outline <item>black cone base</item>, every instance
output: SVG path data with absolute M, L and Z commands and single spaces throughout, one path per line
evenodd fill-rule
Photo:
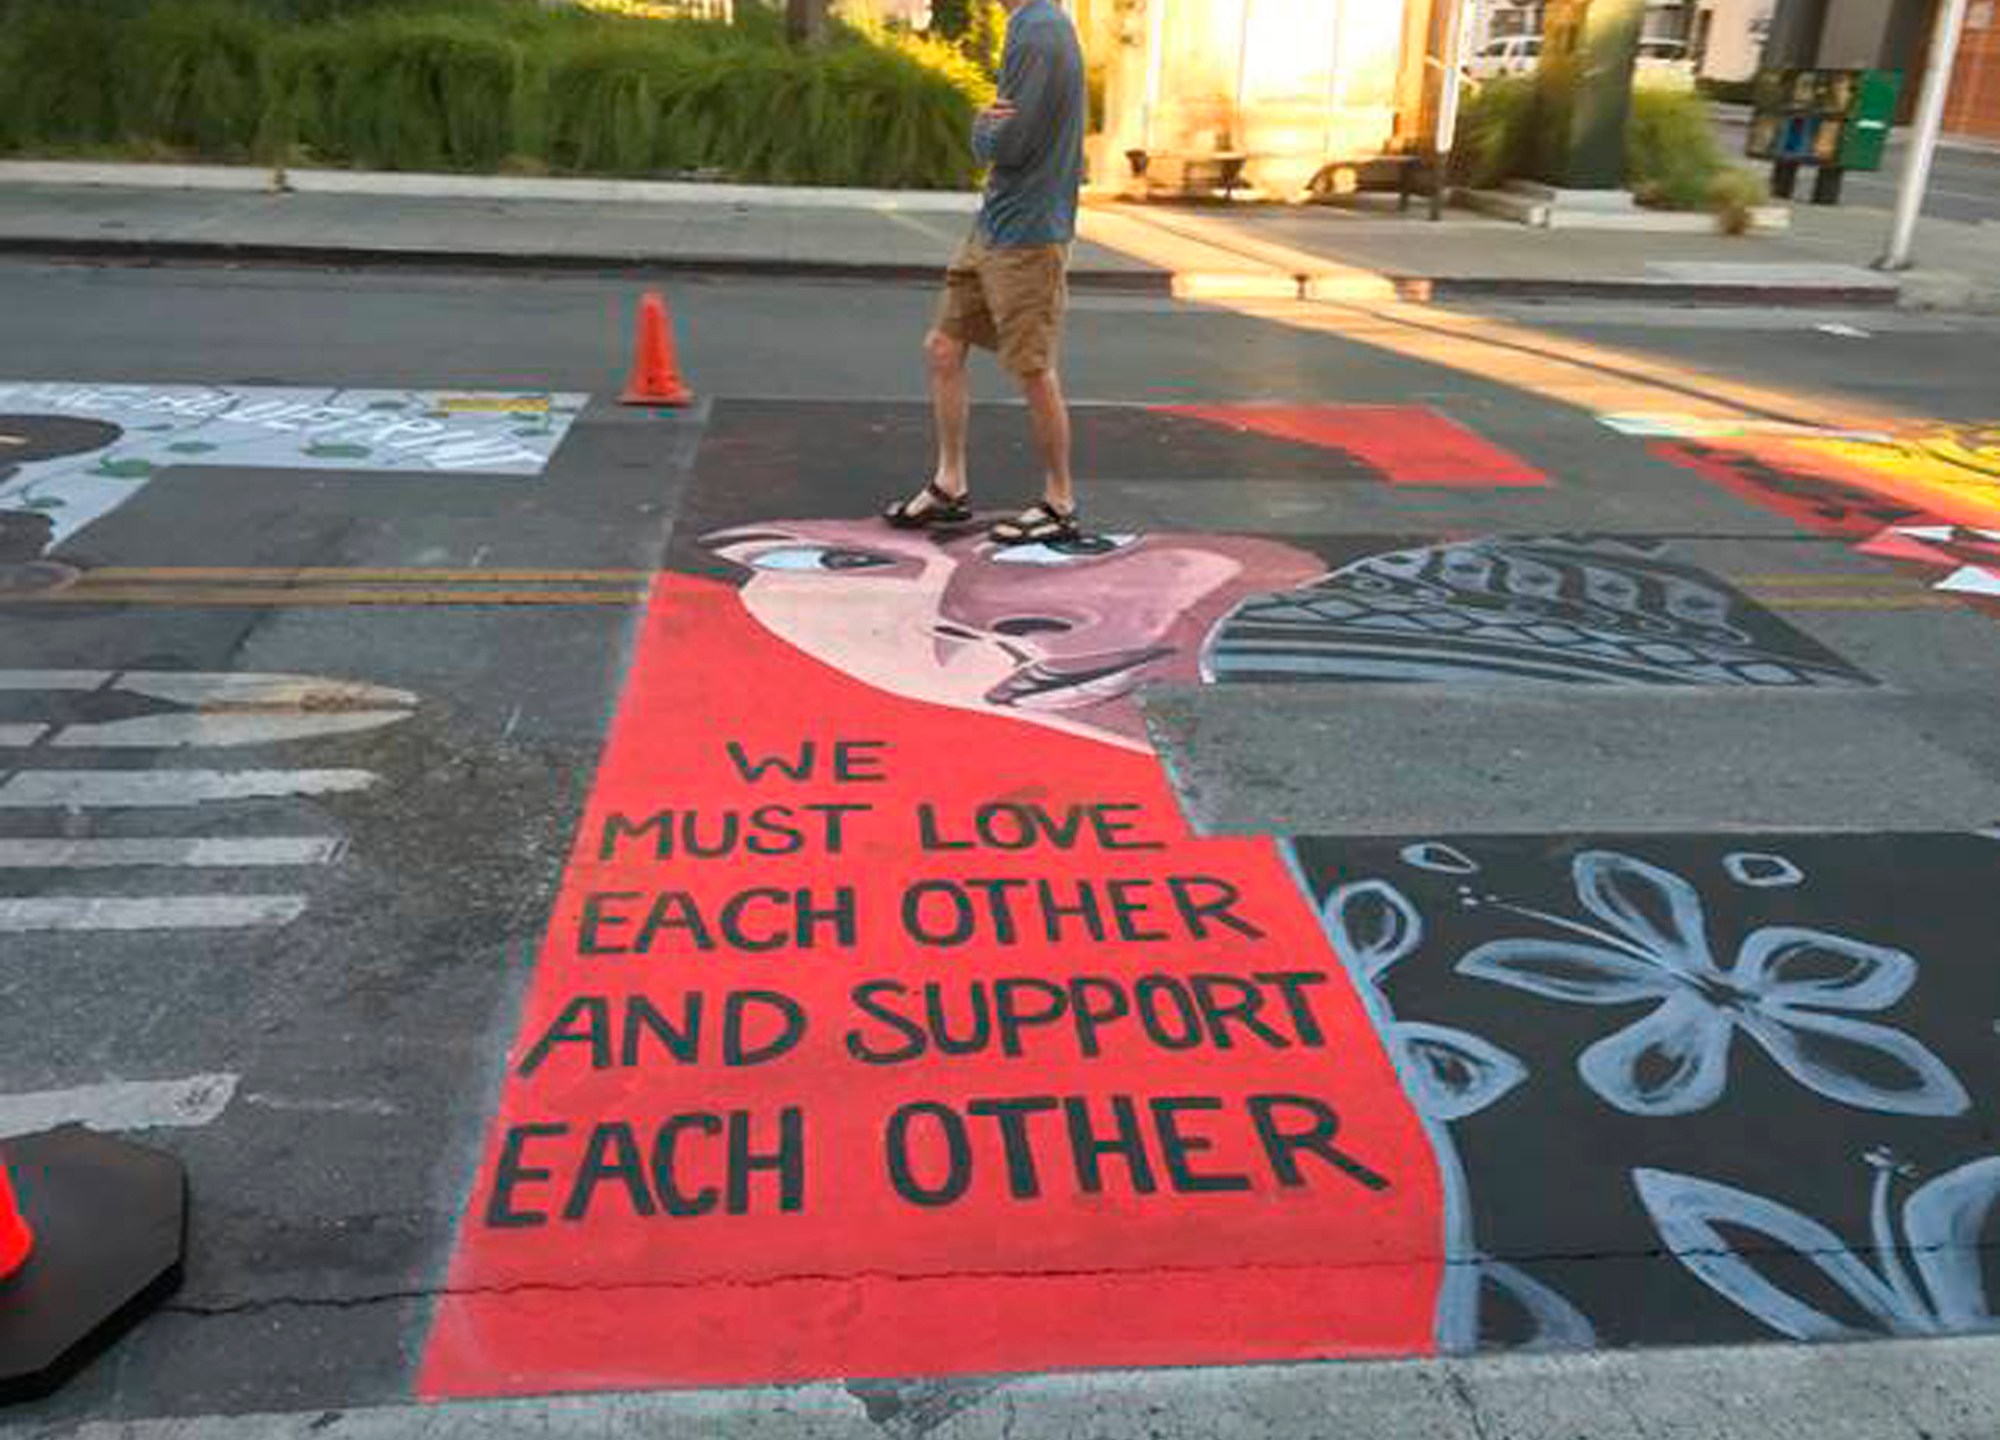
M 35 1234 L 35 1248 L 23 1268 L 0 1286 L 0 1404 L 49 1394 L 180 1283 L 184 1243 L 187 1179 L 179 1161 L 164 1153 L 71 1126 L 0 1143 L 0 1156 L 9 1166 L 20 1206 Z

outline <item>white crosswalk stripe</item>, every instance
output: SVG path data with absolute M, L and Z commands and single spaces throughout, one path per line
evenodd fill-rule
M 37 932 L 243 929 L 283 926 L 298 918 L 307 909 L 307 897 L 296 895 L 263 896 L 93 897 L 41 897 L 26 899 L 0 899 L 0 933 L 30 933 Z
M 123 1081 L 64 1089 L 0 1095 L 0 1140 L 73 1123 L 104 1131 L 120 1131 L 202 1127 L 220 1116 L 236 1093 L 240 1076 L 225 1073 L 197 1075 L 169 1081 L 137 1082 Z
M 83 770 L 25 771 L 0 784 L 0 809 L 106 809 L 184 807 L 218 802 L 314 796 L 362 791 L 375 784 L 377 776 L 362 770 L 255 770 L 227 771 L 190 769 L 113 771 Z
M 65 839 L 0 839 L 0 869 L 79 869 L 165 867 L 210 868 L 297 867 L 330 864 L 341 854 L 345 843 L 334 836 L 291 837 L 69 840 Z
M 359 734 L 401 723 L 412 715 L 419 699 L 409 692 L 362 682 L 289 674 L 94 670 L 0 670 L 0 814 L 10 817 L 0 840 L 0 877 L 13 889 L 25 878 L 34 894 L 0 897 L 0 934 L 242 930 L 285 926 L 307 912 L 308 897 L 282 886 L 274 893 L 156 894 L 61 894 L 60 875 L 200 871 L 210 875 L 330 866 L 345 854 L 345 840 L 337 834 L 147 836 L 117 833 L 159 824 L 143 815 L 198 816 L 204 831 L 232 821 L 243 807 L 361 793 L 377 785 L 378 775 L 359 768 L 109 768 L 48 766 L 44 758 L 94 750 L 175 753 L 248 749 Z

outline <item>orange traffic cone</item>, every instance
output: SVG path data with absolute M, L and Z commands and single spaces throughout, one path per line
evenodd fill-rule
M 10 1278 L 25 1264 L 33 1249 L 34 1235 L 19 1207 L 4 1159 L 0 1159 L 0 1281 Z
M 678 372 L 671 324 L 665 300 L 659 292 L 647 292 L 643 298 L 639 314 L 633 368 L 620 402 L 630 405 L 681 406 L 690 403 L 693 397 Z

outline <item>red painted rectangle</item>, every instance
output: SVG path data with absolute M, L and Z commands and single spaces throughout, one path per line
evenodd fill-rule
M 1432 408 L 1421 406 L 1233 406 L 1170 406 L 1168 412 L 1270 437 L 1352 454 L 1379 472 L 1388 483 L 1400 486 L 1477 489 L 1538 488 L 1551 484 L 1547 475 Z
M 1269 841 L 1191 836 L 1152 755 L 1076 734 L 890 695 L 821 664 L 760 628 L 727 585 L 670 577 L 659 585 L 536 973 L 421 1375 L 425 1396 L 1428 1352 L 1440 1272 L 1440 1186 L 1423 1130 L 1318 923 Z M 762 849 L 659 859 L 658 811 L 751 815 L 763 806 Z M 747 995 L 741 1061 L 803 1019 L 804 1033 L 775 1059 L 731 1065 L 716 1044 L 728 994 Z M 985 805 L 1040 836 L 1031 849 L 961 848 Z M 747 757 L 817 755 L 811 778 L 746 781 L 729 743 Z M 962 1054 L 943 1053 L 926 1029 L 923 1055 L 906 1058 L 932 987 Z M 1047 902 L 1079 907 L 1088 885 L 1104 938 Z M 988 1002 L 988 1044 L 976 1050 L 975 992 Z M 828 770 L 829 745 L 849 741 L 846 779 Z M 702 995 L 702 1029 L 690 1042 L 685 1004 Z M 822 919 L 800 925 L 798 892 Z

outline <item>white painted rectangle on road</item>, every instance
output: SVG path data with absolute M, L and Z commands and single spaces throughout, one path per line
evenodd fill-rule
M 298 918 L 307 908 L 307 898 L 299 895 L 236 896 L 205 896 L 119 897 L 43 897 L 0 900 L 0 933 L 241 929 L 283 926 Z
M 124 1131 L 205 1126 L 221 1116 L 235 1094 L 240 1076 L 220 1072 L 156 1082 L 120 1082 L 0 1096 L 0 1140 L 42 1131 L 76 1122 L 98 1131 Z
M 87 691 L 101 688 L 110 681 L 115 672 L 68 670 L 18 670 L 0 670 L 0 691 Z
M 234 838 L 69 840 L 65 839 L 0 839 L 0 869 L 84 869 L 125 867 L 293 867 L 331 864 L 341 853 L 344 841 L 332 836 Z
M 357 770 L 248 770 L 238 771 L 161 769 L 157 770 L 57 770 L 20 772 L 0 786 L 0 809 L 61 808 L 154 808 L 198 805 L 203 803 L 311 796 L 356 792 L 369 788 L 378 778 L 370 772 Z

